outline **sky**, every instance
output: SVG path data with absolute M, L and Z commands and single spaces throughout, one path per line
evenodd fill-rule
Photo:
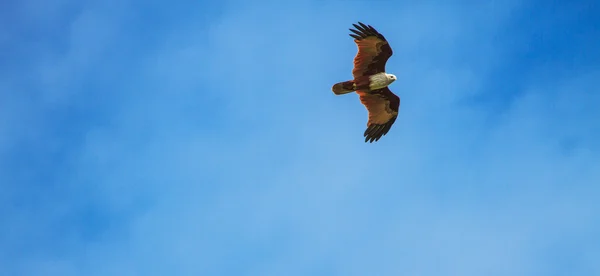
M 11 0 L 0 3 L 0 275 L 88 276 L 105 275 L 462 275 L 519 276 L 600 275 L 600 108 L 600 22 L 598 1 L 395 1 L 337 0 L 245 1 L 140 1 Z M 376 143 L 364 143 L 367 113 L 355 94 L 336 96 L 330 90 L 334 83 L 350 79 L 356 47 L 347 31 L 357 20 L 373 26 L 386 36 L 394 51 L 386 70 L 399 78 L 389 88 L 401 98 L 399 117 L 389 133 Z

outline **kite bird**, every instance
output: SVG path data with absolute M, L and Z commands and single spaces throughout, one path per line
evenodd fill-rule
M 358 52 L 354 59 L 353 80 L 346 81 L 337 83 L 333 85 L 332 90 L 335 95 L 340 95 L 355 92 L 358 94 L 361 102 L 366 108 L 368 112 L 368 117 L 367 128 L 364 133 L 365 142 L 369 142 L 378 141 L 382 136 L 386 135 L 397 118 L 400 102 L 400 98 L 391 92 L 387 86 L 397 80 L 395 75 L 386 73 L 385 68 L 386 62 L 392 54 L 392 50 L 385 37 L 371 26 L 358 22 L 360 25 L 352 24 L 357 29 L 348 29 L 352 32 L 350 35 L 358 47 Z

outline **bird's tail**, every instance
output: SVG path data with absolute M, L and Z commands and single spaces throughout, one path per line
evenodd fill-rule
M 332 91 L 333 91 L 335 95 L 340 95 L 350 93 L 356 90 L 355 82 L 353 80 L 349 80 L 349 81 L 340 82 L 333 85 L 332 87 Z

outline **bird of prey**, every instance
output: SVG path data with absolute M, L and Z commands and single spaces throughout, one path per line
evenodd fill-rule
M 385 37 L 371 26 L 358 22 L 359 25 L 352 24 L 356 29 L 348 29 L 352 32 L 350 35 L 358 47 L 358 51 L 354 59 L 354 67 L 352 71 L 353 79 L 337 83 L 332 86 L 332 90 L 335 95 L 341 95 L 353 92 L 358 94 L 361 102 L 366 108 L 368 112 L 368 118 L 367 127 L 364 133 L 365 141 L 371 143 L 378 140 L 383 136 L 387 134 L 397 117 L 400 104 L 400 98 L 391 92 L 388 86 L 398 78 L 393 74 L 388 74 L 385 70 L 385 66 L 387 61 L 393 52 Z

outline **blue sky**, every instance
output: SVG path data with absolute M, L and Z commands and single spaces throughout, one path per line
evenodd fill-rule
M 600 275 L 600 135 L 600 95 L 599 6 L 593 1 L 489 1 L 476 4 L 464 1 L 232 1 L 216 2 L 24 0 L 0 3 L 0 221 L 0 275 L 513 275 Z M 362 136 L 368 115 L 355 94 L 333 96 L 331 84 L 349 79 L 356 48 L 346 30 L 358 20 L 374 26 L 388 38 L 395 52 L 386 67 L 400 79 L 390 87 L 401 99 L 400 115 L 391 131 L 377 143 L 365 144 Z

